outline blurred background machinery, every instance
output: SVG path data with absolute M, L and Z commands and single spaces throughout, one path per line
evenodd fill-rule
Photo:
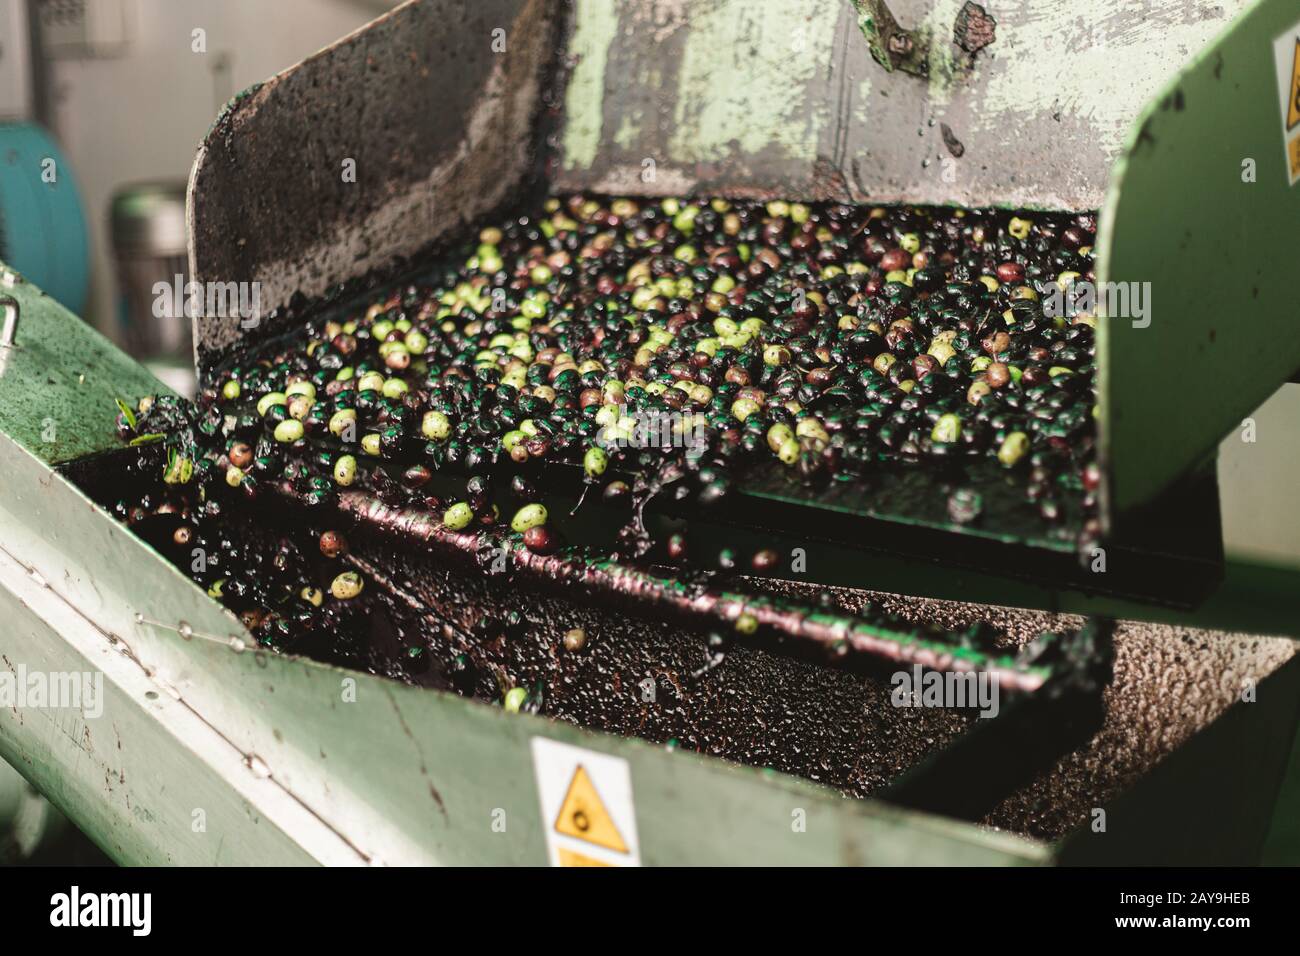
M 155 314 L 153 285 L 184 273 L 184 189 L 195 148 L 215 114 L 235 92 L 303 58 L 395 5 L 395 0 L 278 0 L 273 14 L 258 0 L 0 0 L 0 256 L 183 393 L 193 388 L 187 319 Z M 52 160 L 58 188 L 46 189 L 39 160 Z
M 111 203 L 110 226 L 120 301 L 118 326 L 128 353 L 142 360 L 166 385 L 181 394 L 192 394 L 195 386 L 192 361 L 192 340 L 190 324 L 184 310 L 184 292 L 188 271 L 184 181 L 132 184 L 116 190 Z

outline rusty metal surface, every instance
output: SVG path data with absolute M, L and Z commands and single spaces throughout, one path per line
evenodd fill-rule
M 1073 0 L 887 0 L 809 0 L 796 4 L 760 4 L 746 0 L 620 0 L 579 5 L 569 51 L 578 59 L 567 92 L 559 188 L 661 195 L 694 191 L 832 199 L 1084 210 L 1101 205 L 1109 169 L 1132 121 L 1163 82 L 1250 0 L 1091 1 L 1082 8 Z
M 413 0 L 347 38 L 236 98 L 215 122 L 200 147 L 191 176 L 188 207 L 191 235 L 190 270 L 196 282 L 259 282 L 262 314 L 286 304 L 297 291 L 314 298 L 341 281 L 392 266 L 436 242 L 445 232 L 500 205 L 529 177 L 535 158 L 533 130 L 545 68 L 554 55 L 552 27 L 558 8 L 545 0 L 481 0 L 469 6 L 449 0 Z M 238 318 L 209 316 L 195 321 L 196 354 L 199 358 L 242 337 Z M 355 182 L 344 181 L 344 160 L 355 161 Z

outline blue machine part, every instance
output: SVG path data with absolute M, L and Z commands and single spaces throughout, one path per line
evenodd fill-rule
M 80 194 L 70 167 L 47 132 L 31 124 L 0 124 L 0 259 L 43 289 L 72 312 L 83 315 L 88 291 L 90 265 L 86 224 Z

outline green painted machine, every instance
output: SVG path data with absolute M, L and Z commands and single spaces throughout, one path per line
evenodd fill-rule
M 191 273 L 196 282 L 257 282 L 268 317 L 255 329 L 220 316 L 195 320 L 196 359 L 201 379 L 233 344 L 285 330 L 278 308 L 417 259 L 452 231 L 541 190 L 673 195 L 686 193 L 1101 211 L 1097 285 L 1140 292 L 1100 298 L 1100 432 L 1108 563 L 1100 575 L 1011 516 L 982 535 L 957 535 L 941 516 L 853 501 L 803 501 L 754 484 L 727 534 L 813 542 L 808 582 L 872 592 L 920 620 L 988 619 L 1020 635 L 1082 627 L 1082 616 L 1114 618 L 1114 673 L 1094 718 L 1072 729 L 1052 694 L 1027 695 L 993 720 L 938 734 L 898 713 L 860 748 L 887 779 L 871 798 L 852 800 L 807 780 L 540 717 L 511 714 L 448 694 L 256 649 L 239 622 L 97 504 L 90 491 L 116 448 L 114 399 L 138 400 L 163 386 L 30 283 L 3 269 L 0 302 L 17 331 L 0 352 L 0 572 L 0 658 L 12 674 L 102 674 L 101 690 L 75 707 L 0 706 L 0 754 L 114 858 L 125 863 L 561 863 L 575 859 L 556 822 L 582 794 L 574 767 L 581 762 L 622 840 L 590 852 L 599 861 L 654 863 L 1079 863 L 1300 861 L 1299 547 L 1290 566 L 1263 567 L 1224 552 L 1214 468 L 1220 441 L 1300 369 L 1300 343 L 1288 333 L 1285 226 L 1300 220 L 1287 80 L 1275 47 L 1300 29 L 1293 3 L 1098 3 L 1085 25 L 1066 1 L 823 0 L 807 3 L 489 0 L 473 5 L 416 0 L 232 101 L 201 146 L 190 184 Z M 773 710 L 796 708 L 789 682 L 768 688 Z M 745 659 L 761 669 L 784 654 L 767 648 Z M 634 628 L 632 611 L 617 609 L 606 626 Z M 1051 742 L 1032 767 L 1015 758 Z

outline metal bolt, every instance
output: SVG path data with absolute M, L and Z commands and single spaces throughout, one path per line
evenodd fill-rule
M 910 37 L 904 33 L 896 33 L 889 38 L 888 43 L 888 47 L 890 52 L 898 56 L 906 56 L 913 50 L 913 43 Z
M 251 753 L 244 758 L 244 764 L 252 773 L 257 779 L 268 779 L 272 774 L 271 769 L 261 757 L 255 754 Z

